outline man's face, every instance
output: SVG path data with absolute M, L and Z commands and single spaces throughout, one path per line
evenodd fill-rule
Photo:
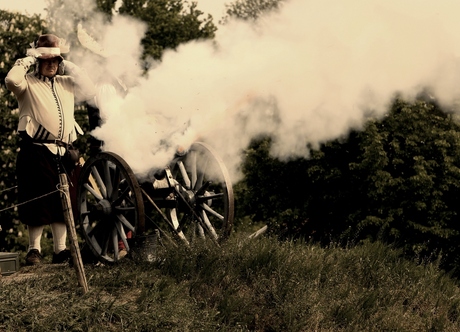
M 56 75 L 58 68 L 60 63 L 59 58 L 55 57 L 56 58 L 44 59 L 40 60 L 40 65 L 39 70 L 40 74 L 49 78 L 50 78 Z

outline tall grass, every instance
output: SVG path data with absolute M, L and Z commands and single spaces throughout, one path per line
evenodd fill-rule
M 19 274 L 2 278 L 0 289 L 0 331 L 460 331 L 460 290 L 456 282 L 440 270 L 436 264 L 416 264 L 403 258 L 399 251 L 379 243 L 369 243 L 350 248 L 322 248 L 317 245 L 293 242 L 281 242 L 268 238 L 247 240 L 235 237 L 220 248 L 204 244 L 188 248 L 163 248 L 152 263 L 140 260 L 126 260 L 114 266 L 85 266 L 90 291 L 83 296 L 77 284 L 74 270 L 63 266 L 46 265 L 36 268 L 22 268 Z

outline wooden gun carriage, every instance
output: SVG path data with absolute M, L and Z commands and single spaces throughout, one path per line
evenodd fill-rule
M 218 244 L 230 235 L 234 217 L 234 200 L 232 186 L 227 169 L 214 149 L 204 142 L 194 142 L 188 150 L 182 154 L 177 153 L 168 165 L 163 169 L 156 171 L 150 180 L 139 181 L 127 163 L 117 154 L 109 152 L 102 152 L 88 159 L 82 167 L 77 189 L 77 206 L 76 221 L 80 226 L 85 242 L 97 259 L 103 263 L 112 263 L 117 262 L 132 251 L 137 240 L 148 237 L 154 237 L 188 245 L 199 238 Z

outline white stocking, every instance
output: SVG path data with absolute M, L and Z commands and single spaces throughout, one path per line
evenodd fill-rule
M 30 249 L 35 249 L 41 252 L 41 237 L 43 232 L 44 226 L 28 226 L 29 238 L 29 246 L 28 251 L 32 250 Z
M 64 223 L 53 223 L 49 226 L 51 226 L 52 236 L 53 234 L 54 253 L 58 254 L 61 251 L 66 249 L 66 243 L 67 231 L 66 224 Z

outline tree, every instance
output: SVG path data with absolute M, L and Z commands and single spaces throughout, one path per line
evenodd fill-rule
M 269 12 L 277 10 L 281 7 L 282 3 L 287 0 L 237 0 L 234 2 L 226 5 L 226 16 L 222 19 L 222 23 L 226 23 L 230 18 L 237 18 L 239 19 L 256 21 L 263 15 Z
M 104 13 L 110 18 L 113 13 L 113 11 L 117 2 L 117 0 L 96 0 L 96 6 L 100 11 Z
M 132 17 L 146 23 L 147 29 L 141 42 L 143 47 L 143 54 L 140 60 L 144 60 L 144 66 L 147 70 L 149 66 L 149 58 L 160 60 L 165 49 L 175 49 L 182 43 L 199 39 L 212 39 L 217 28 L 213 23 L 210 15 L 202 19 L 204 13 L 197 9 L 197 2 L 189 4 L 182 0 L 122 0 L 116 14 Z M 79 47 L 76 37 L 76 31 L 78 23 L 83 23 L 86 29 L 92 34 L 96 36 L 101 23 L 111 22 L 115 11 L 116 0 L 97 0 L 88 4 L 88 1 L 78 2 L 71 0 L 48 0 L 48 17 L 49 25 L 56 34 L 65 38 L 74 47 Z M 97 22 L 94 27 L 91 26 L 95 17 Z
M 453 252 L 459 239 L 460 231 L 460 209 L 458 203 L 460 192 L 460 127 L 451 114 L 444 112 L 435 102 L 418 101 L 411 105 L 398 99 L 393 105 L 390 114 L 380 122 L 369 122 L 364 132 L 360 134 L 360 155 L 356 162 L 349 165 L 360 173 L 361 191 L 366 192 L 361 210 L 354 216 L 355 227 L 367 236 L 377 238 L 376 234 L 390 241 L 395 242 L 402 246 L 409 252 L 428 255 L 434 251 L 442 251 L 446 256 Z
M 125 15 L 129 15 L 147 23 L 148 27 L 142 42 L 144 49 L 143 59 L 151 57 L 159 61 L 165 49 L 176 49 L 181 43 L 185 43 L 192 40 L 205 39 L 212 39 L 217 28 L 215 26 L 210 15 L 204 19 L 199 18 L 204 13 L 197 9 L 197 3 L 193 1 L 188 8 L 184 6 L 184 2 L 180 0 L 124 0 L 119 9 L 119 13 Z
M 17 147 L 17 137 L 16 132 L 18 119 L 17 102 L 13 94 L 5 88 L 5 78 L 9 70 L 14 64 L 17 59 L 25 56 L 27 46 L 36 39 L 39 34 L 46 31 L 46 25 L 39 15 L 34 15 L 30 17 L 17 13 L 0 10 L 0 90 L 1 94 L 0 99 L 0 140 L 1 144 L 0 157 L 0 190 L 2 194 L 0 202 L 0 209 L 3 210 L 0 214 L 0 224 L 3 230 L 2 236 L 0 236 L 0 250 L 4 251 L 7 248 L 13 249 L 16 243 L 19 225 L 17 211 L 11 207 L 15 205 L 17 197 L 15 188 L 16 184 L 15 170 Z
M 309 158 L 299 158 L 284 162 L 270 156 L 271 138 L 265 138 L 254 141 L 246 151 L 246 156 L 243 169 L 244 179 L 238 186 L 242 188 L 239 199 L 245 206 L 245 213 L 252 215 L 256 221 L 262 221 L 269 224 L 270 232 L 282 238 L 300 237 L 326 243 L 344 232 L 347 228 L 345 221 L 361 204 L 360 200 L 356 198 L 359 193 L 356 185 L 352 185 L 356 176 L 348 165 L 358 154 L 357 133 L 351 133 L 347 138 L 326 142 L 318 150 L 312 150 Z
M 458 202 L 460 195 L 460 127 L 453 115 L 446 112 L 431 100 L 422 99 L 412 103 L 397 98 L 385 118 L 368 121 L 363 130 L 351 132 L 347 137 L 324 143 L 319 149 L 311 151 L 310 158 L 283 162 L 269 157 L 270 138 L 255 142 L 248 148 L 244 169 L 245 175 L 241 199 L 246 205 L 246 213 L 251 214 L 257 220 L 268 222 L 273 232 L 282 237 L 300 237 L 326 242 L 334 241 L 357 242 L 366 239 L 387 241 L 404 248 L 408 254 L 426 257 L 436 252 L 442 252 L 447 266 L 454 266 L 458 253 L 457 244 L 460 239 L 460 208 Z

